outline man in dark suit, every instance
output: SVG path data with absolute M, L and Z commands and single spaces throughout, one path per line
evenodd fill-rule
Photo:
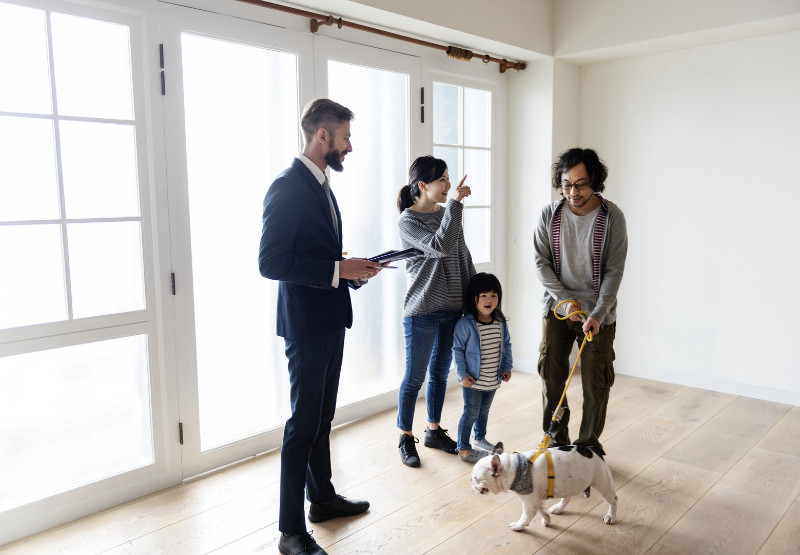
M 317 99 L 306 105 L 300 121 L 305 141 L 303 152 L 273 182 L 264 199 L 262 233 L 259 256 L 259 270 L 264 277 L 279 280 L 277 307 L 277 335 L 284 337 L 290 383 L 291 416 L 285 426 L 281 457 L 279 529 L 282 533 L 278 545 L 280 551 L 288 555 L 325 553 L 306 530 L 303 495 L 304 489 L 310 502 L 309 521 L 316 522 L 363 513 L 370 507 L 367 501 L 351 500 L 337 494 L 332 483 L 329 437 L 335 410 L 346 329 L 353 323 L 349 287 L 358 288 L 381 270 L 373 262 L 358 258 L 342 259 L 341 217 L 325 173 L 327 167 L 342 172 L 344 158 L 351 151 L 350 124 L 354 113 L 329 99 Z

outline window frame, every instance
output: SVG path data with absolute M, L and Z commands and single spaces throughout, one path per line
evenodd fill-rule
M 477 271 L 495 273 L 503 282 L 502 274 L 505 267 L 506 238 L 504 220 L 500 215 L 506 213 L 506 164 L 500 153 L 506 151 L 505 140 L 507 125 L 505 103 L 500 102 L 500 95 L 507 96 L 507 85 L 500 79 L 487 79 L 485 71 L 478 77 L 441 70 L 437 67 L 428 69 L 426 77 L 426 117 L 430 113 L 429 121 L 426 121 L 426 138 L 431 154 L 434 146 L 458 147 L 463 152 L 464 148 L 490 151 L 491 177 L 490 205 L 470 206 L 469 200 L 465 198 L 465 211 L 471 208 L 489 208 L 491 237 L 489 244 L 489 262 L 474 263 Z M 466 147 L 461 139 L 461 145 L 449 145 L 433 143 L 433 90 L 434 82 L 461 87 L 463 96 L 463 87 L 483 90 L 491 92 L 491 114 L 490 147 Z M 451 176 L 451 182 L 454 187 L 461 176 Z
M 178 407 L 176 389 L 170 375 L 171 304 L 169 294 L 169 274 L 164 275 L 159 256 L 163 249 L 158 237 L 168 237 L 168 220 L 158 207 L 166 205 L 166 175 L 163 153 L 163 127 L 158 103 L 160 84 L 152 77 L 157 76 L 158 46 L 153 39 L 153 33 L 158 29 L 155 3 L 114 0 L 94 5 L 70 0 L 1 0 L 8 4 L 123 25 L 128 28 L 130 50 L 134 137 L 139 200 L 139 216 L 135 218 L 111 218 L 112 222 L 136 220 L 140 223 L 142 265 L 144 284 L 144 309 L 120 313 L 76 318 L 40 323 L 0 330 L 0 366 L 4 357 L 138 335 L 146 336 L 150 392 L 149 405 L 154 458 L 151 464 L 95 481 L 3 512 L 0 519 L 0 544 L 161 489 L 180 482 L 180 457 L 177 426 L 169 424 L 177 421 Z M 55 115 L 52 106 L 49 114 L 31 114 L 32 117 L 78 121 L 98 121 L 98 118 Z M 61 197 L 58 219 L 45 221 L 59 223 L 62 227 L 87 220 L 65 218 Z M 48 46 L 51 96 L 54 92 L 52 47 Z M 1 112 L 5 114 L 25 117 L 27 113 Z

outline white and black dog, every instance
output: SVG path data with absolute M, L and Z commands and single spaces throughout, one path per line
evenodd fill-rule
M 521 531 L 529 524 L 537 511 L 541 514 L 543 526 L 550 526 L 550 516 L 541 506 L 547 496 L 548 482 L 548 471 L 545 453 L 538 457 L 531 466 L 529 460 L 536 450 L 512 454 L 504 453 L 502 443 L 498 443 L 491 455 L 477 461 L 472 472 L 472 488 L 480 494 L 499 493 L 511 490 L 518 494 L 523 506 L 522 514 L 518 521 L 508 524 L 512 530 Z M 603 457 L 605 453 L 598 447 L 570 445 L 550 449 L 554 472 L 554 484 L 553 497 L 560 497 L 561 501 L 549 508 L 549 514 L 561 514 L 573 495 L 582 493 L 585 497 L 589 496 L 590 487 L 595 487 L 609 505 L 608 512 L 603 519 L 606 524 L 615 524 L 617 497 L 612 475 Z

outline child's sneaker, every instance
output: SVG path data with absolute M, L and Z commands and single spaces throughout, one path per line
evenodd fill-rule
M 495 447 L 495 445 L 489 442 L 484 438 L 479 439 L 475 438 L 472 444 L 476 447 L 491 452 Z
M 482 449 L 470 449 L 466 456 L 459 454 L 460 459 L 473 464 L 485 456 L 489 455 L 489 453 Z
M 457 454 L 457 443 L 448 434 L 446 429 L 441 428 L 433 430 L 426 428 L 424 440 L 424 444 L 426 447 L 439 449 L 451 454 Z

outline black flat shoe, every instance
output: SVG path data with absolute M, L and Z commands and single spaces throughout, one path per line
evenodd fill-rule
M 333 501 L 322 504 L 311 503 L 308 517 L 309 521 L 316 523 L 326 521 L 334 518 L 357 515 L 367 511 L 370 505 L 369 502 L 361 500 L 350 500 L 338 494 Z
M 328 555 L 316 542 L 310 533 L 305 532 L 300 534 L 290 535 L 281 534 L 278 544 L 279 552 L 285 555 Z

